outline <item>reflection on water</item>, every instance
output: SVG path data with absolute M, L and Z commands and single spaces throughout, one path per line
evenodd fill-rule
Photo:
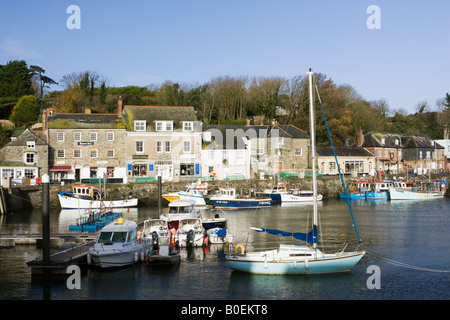
M 224 245 L 211 245 L 205 248 L 182 249 L 182 263 L 171 268 L 157 268 L 142 264 L 119 269 L 105 270 L 90 267 L 83 268 L 80 290 L 68 290 L 65 277 L 48 279 L 31 277 L 26 262 L 41 256 L 42 252 L 34 246 L 18 246 L 8 249 L 0 249 L 0 299 L 100 299 L 179 300 L 192 299 L 235 300 L 283 299 L 287 300 L 310 299 L 449 299 L 450 272 L 433 272 L 433 270 L 450 270 L 450 257 L 448 247 L 450 242 L 449 223 L 449 199 L 432 201 L 364 201 L 352 202 L 353 211 L 366 255 L 351 272 L 331 275 L 297 276 L 276 276 L 250 275 L 230 271 L 224 258 Z M 228 230 L 234 237 L 234 242 L 244 244 L 248 250 L 276 247 L 281 243 L 298 243 L 290 238 L 281 238 L 248 230 L 250 226 L 271 228 L 294 232 L 306 232 L 312 222 L 312 205 L 284 206 L 280 205 L 269 209 L 225 211 L 201 209 L 208 213 L 216 213 L 228 218 Z M 342 249 L 345 243 L 349 243 L 348 251 L 357 243 L 346 201 L 326 200 L 320 206 L 320 244 L 327 253 Z M 41 211 L 36 211 L 1 216 L 0 233 L 10 233 L 41 232 Z M 51 232 L 68 232 L 68 225 L 74 223 L 79 216 L 78 210 L 52 211 L 50 216 Z M 158 216 L 156 207 L 123 210 L 123 217 L 137 222 Z M 369 290 L 366 285 L 369 265 L 378 265 L 381 271 L 381 290 Z M 403 267 L 390 263 L 387 259 L 431 269 L 427 272 Z

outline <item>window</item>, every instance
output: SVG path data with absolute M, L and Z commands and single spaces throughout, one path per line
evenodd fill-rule
M 35 178 L 35 170 L 33 169 L 24 169 L 24 176 L 27 178 L 31 178 L 31 179 Z
M 421 150 L 419 153 L 419 159 L 422 159 L 423 157 L 423 153 Z
M 172 131 L 173 129 L 173 121 L 156 121 L 156 131 Z
M 147 174 L 147 164 L 133 164 L 132 167 L 132 176 L 146 176 Z
M 107 177 L 110 178 L 114 177 L 114 167 L 107 167 Z
M 106 153 L 106 157 L 109 158 L 114 158 L 115 154 L 114 149 L 112 150 L 107 150 Z
M 35 141 L 27 141 L 27 148 L 32 149 L 36 148 L 35 147 Z
M 57 132 L 57 141 L 60 142 L 64 142 L 65 135 L 64 132 Z
M 183 131 L 193 131 L 193 122 L 183 122 Z
M 135 144 L 135 150 L 137 153 L 141 153 L 144 152 L 144 142 L 142 141 L 136 141 Z
M 156 148 L 158 153 L 167 152 L 165 153 L 170 153 L 171 151 L 171 142 L 169 141 L 157 141 L 156 144 Z
M 107 132 L 107 141 L 114 141 L 114 132 Z
M 208 150 L 208 159 L 210 160 L 214 159 L 214 151 L 212 150 Z
M 264 148 L 258 148 L 257 151 L 258 156 L 259 155 L 263 155 L 264 153 Z
M 134 130 L 137 131 L 146 131 L 146 121 L 134 121 Z
M 184 163 L 180 164 L 180 175 L 184 176 L 185 175 L 194 175 L 194 164 L 182 164 Z
M 336 162 L 329 162 L 329 174 L 336 174 Z
M 98 151 L 97 149 L 93 149 L 91 150 L 90 151 L 90 158 L 97 158 L 98 156 Z
M 90 167 L 90 178 L 97 178 L 98 167 L 97 169 L 97 167 Z
M 426 151 L 426 157 L 427 159 L 431 159 L 431 152 L 430 151 Z
M 97 141 L 97 132 L 91 132 L 90 135 L 90 141 Z
M 183 152 L 186 153 L 191 153 L 191 141 L 183 141 Z
M 14 169 L 2 169 L 2 177 L 4 177 L 13 178 L 14 176 Z
M 31 152 L 27 152 L 29 153 L 25 153 L 25 163 L 28 164 L 34 164 L 35 162 L 35 153 Z
M 81 132 L 74 132 L 74 141 L 81 141 Z
M 73 150 L 73 158 L 82 158 L 82 150 L 78 149 L 74 149 L 76 150 Z
M 65 158 L 65 150 L 63 149 L 61 150 L 57 150 L 57 158 Z
M 295 148 L 295 156 L 302 156 L 302 148 Z

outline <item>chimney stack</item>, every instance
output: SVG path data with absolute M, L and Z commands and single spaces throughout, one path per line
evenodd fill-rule
M 364 141 L 364 138 L 362 129 L 361 128 L 357 130 L 357 146 L 360 147 L 361 147 Z
M 123 97 L 119 96 L 118 103 L 118 115 L 121 116 L 122 114 L 122 98 Z

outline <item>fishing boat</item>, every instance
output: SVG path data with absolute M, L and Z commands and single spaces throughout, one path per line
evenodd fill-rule
M 287 188 L 286 184 L 280 183 L 279 183 L 275 185 L 270 189 L 264 190 L 264 193 L 266 196 L 271 198 L 272 204 L 274 204 L 281 203 L 282 199 L 281 198 L 281 194 L 287 193 Z
M 107 208 L 123 208 L 136 207 L 138 204 L 138 198 L 131 195 L 124 196 L 120 199 L 112 200 L 105 200 L 103 193 L 99 189 L 91 185 L 73 185 L 71 191 L 58 192 L 58 198 L 62 209 L 95 209 L 100 208 L 102 202 Z
M 197 207 L 202 206 L 206 206 L 207 204 L 205 201 L 204 196 L 207 196 L 209 191 L 208 184 L 205 182 L 198 181 L 198 182 L 187 185 L 182 191 L 171 193 L 164 194 L 161 196 L 169 202 L 169 203 L 175 200 L 190 200 L 188 199 L 194 200 Z
M 186 219 L 180 219 L 178 228 L 175 234 L 175 241 L 177 241 L 180 247 L 198 246 L 202 246 L 204 241 L 205 231 L 202 225 L 201 219 L 197 218 L 190 218 Z
M 175 200 L 169 203 L 168 212 L 161 214 L 160 219 L 165 220 L 167 223 L 169 228 L 173 228 L 177 229 L 179 224 L 179 219 L 197 218 L 201 218 L 200 212 L 195 206 L 195 200 L 184 200 L 178 199 L 180 200 Z
M 364 255 L 364 251 L 345 252 L 346 245 L 341 252 L 326 254 L 317 248 L 318 240 L 317 228 L 318 222 L 317 197 L 317 178 L 315 172 L 315 147 L 314 112 L 312 92 L 312 74 L 311 70 L 308 74 L 310 86 L 310 114 L 311 136 L 311 150 L 313 174 L 313 224 L 311 229 L 308 233 L 292 232 L 288 232 L 274 229 L 256 228 L 251 229 L 257 231 L 280 236 L 289 236 L 313 245 L 290 245 L 282 244 L 277 248 L 264 251 L 254 252 L 245 252 L 244 246 L 239 244 L 235 246 L 226 257 L 229 267 L 233 270 L 256 274 L 292 275 L 330 273 L 349 271 L 355 266 Z M 352 217 L 354 226 L 360 244 L 359 237 L 351 208 L 349 199 L 347 197 L 347 201 Z M 341 178 L 342 184 L 344 185 L 341 173 L 338 164 L 338 168 Z M 333 146 L 337 165 L 336 154 Z M 331 141 L 331 137 L 328 131 L 328 134 Z M 325 117 L 325 123 L 328 129 Z
M 436 181 L 432 181 L 416 182 L 414 186 L 410 189 L 406 189 L 393 186 L 390 187 L 389 191 L 391 200 L 424 200 L 439 199 L 443 198 L 445 194 L 445 189 L 448 181 L 441 180 Z
M 95 244 L 89 249 L 87 257 L 88 264 L 92 264 L 101 268 L 118 267 L 126 266 L 144 260 L 152 246 L 151 242 L 140 238 L 137 229 L 137 224 L 133 221 L 127 221 L 119 218 L 101 229 Z
M 340 199 L 360 200 L 364 200 L 366 197 L 366 192 L 369 191 L 369 181 L 352 181 L 347 187 L 343 186 L 343 191 L 340 195 Z
M 369 183 L 371 184 L 370 185 L 368 192 L 367 190 L 365 194 L 367 200 L 389 200 L 390 198 L 389 187 L 393 186 L 393 182 L 389 181 L 377 181 Z
M 202 213 L 202 226 L 207 230 L 214 228 L 226 228 L 228 219 L 225 217 L 220 217 L 219 213 L 214 213 L 214 216 L 211 217 L 211 214 L 207 215 L 205 212 L 203 215 Z
M 219 188 L 217 195 L 210 197 L 209 200 L 215 208 L 220 209 L 248 209 L 270 207 L 271 205 L 271 198 L 256 198 L 243 196 L 243 197 L 236 195 L 236 188 Z

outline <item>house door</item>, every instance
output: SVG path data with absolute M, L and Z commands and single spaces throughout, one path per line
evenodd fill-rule
M 80 182 L 81 180 L 80 181 L 81 173 L 81 169 L 77 168 L 75 170 L 75 180 L 76 182 Z

